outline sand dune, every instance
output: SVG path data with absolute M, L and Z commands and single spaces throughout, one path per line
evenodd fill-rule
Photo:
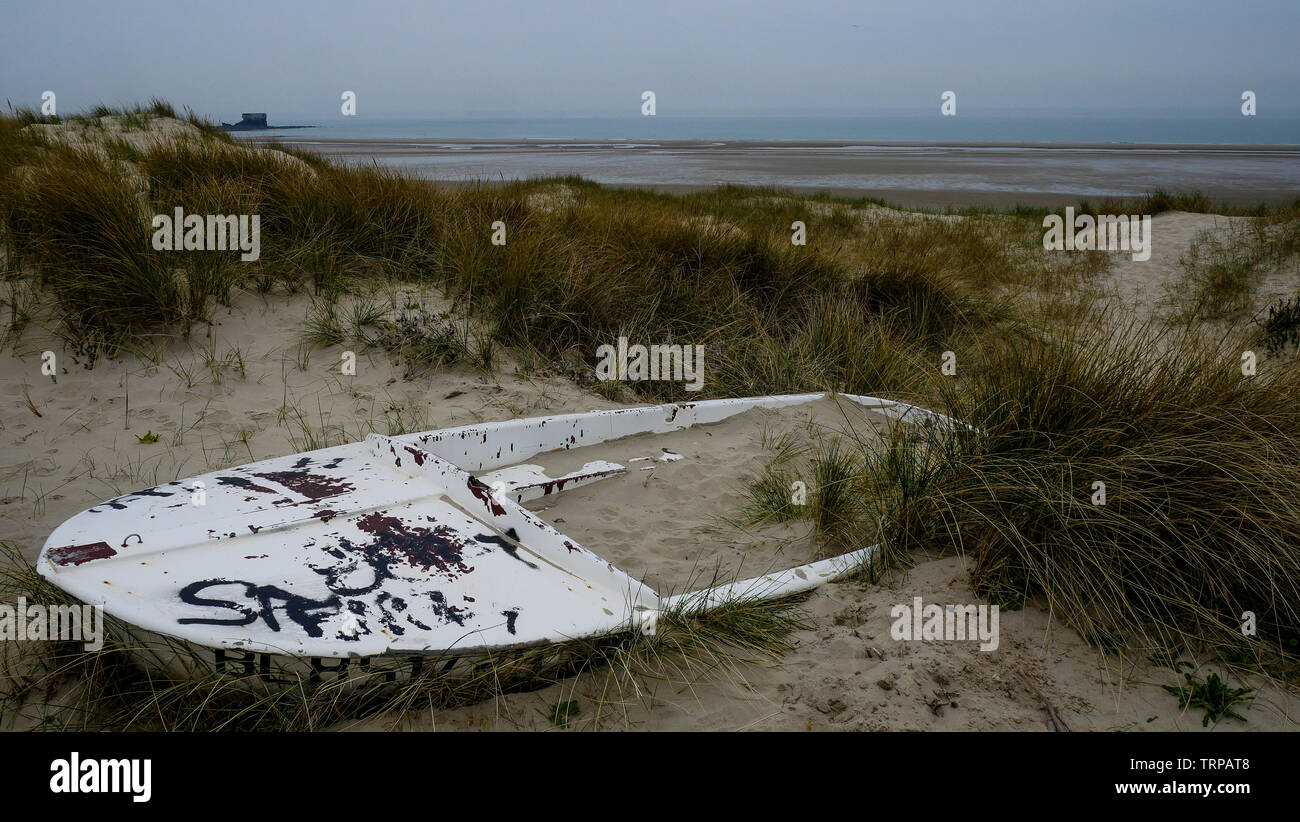
M 618 406 L 559 377 L 524 377 L 509 362 L 493 377 L 458 366 L 407 382 L 383 354 L 362 355 L 354 378 L 337 373 L 336 351 L 318 350 L 304 361 L 297 331 L 310 305 L 307 297 L 261 297 L 245 294 L 204 334 L 159 346 L 146 357 L 130 355 L 84 367 L 53 338 L 29 333 L 14 356 L 0 360 L 0 529 L 32 559 L 48 533 L 68 516 L 108 497 L 214 468 L 304 450 L 307 436 L 352 440 L 401 421 L 408 430 Z M 1102 655 L 1037 605 L 1002 614 L 1000 651 L 983 653 L 974 642 L 892 640 L 890 608 L 919 596 L 929 603 L 977 603 L 959 557 L 925 559 L 910 571 L 892 573 L 878 584 L 857 580 L 826 585 L 805 603 L 814 627 L 797 635 L 798 647 L 781 665 L 746 668 L 744 682 L 659 682 L 615 705 L 587 677 L 418 720 L 417 727 L 448 729 L 549 729 L 548 706 L 572 698 L 582 706 L 574 727 L 713 730 L 755 729 L 1200 730 L 1200 714 L 1184 713 L 1160 686 L 1178 684 L 1179 677 L 1144 660 Z M 812 546 L 796 528 L 784 525 L 753 542 L 725 542 L 715 516 L 737 505 L 744 477 L 756 467 L 763 419 L 746 419 L 715 436 L 705 428 L 677 439 L 625 441 L 551 460 L 614 459 L 634 468 L 627 475 L 538 504 L 540 513 L 630 572 L 666 589 L 687 587 L 712 563 L 747 574 L 802 561 Z M 1158 310 L 1158 286 L 1177 275 L 1179 257 L 1200 230 L 1226 224 L 1226 217 L 1172 213 L 1156 217 L 1152 260 L 1139 264 L 1117 254 L 1106 281 L 1123 304 L 1142 314 Z M 1299 708 L 1292 693 L 1258 682 L 1259 694 L 1244 711 L 1247 730 L 1292 729 Z M 664 446 L 684 454 L 685 459 L 645 471 L 632 457 L 654 457 Z M 40 374 L 41 351 L 60 354 L 57 379 Z M 140 441 L 149 431 L 159 435 L 157 443 Z M 382 716 L 364 727 L 387 727 Z

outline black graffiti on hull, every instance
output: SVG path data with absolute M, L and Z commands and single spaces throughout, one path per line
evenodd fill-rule
M 280 632 L 282 623 L 276 612 L 283 609 L 287 618 L 298 625 L 312 638 L 325 635 L 321 624 L 344 608 L 358 617 L 352 632 L 340 631 L 335 637 L 345 641 L 359 641 L 360 637 L 372 633 L 366 622 L 367 611 L 366 602 L 357 599 L 344 600 L 335 595 L 323 600 L 317 600 L 292 593 L 273 585 L 259 585 L 243 580 L 215 578 L 191 583 L 181 590 L 180 599 L 187 604 L 203 607 L 226 609 L 236 615 L 229 618 L 191 617 L 178 619 L 178 624 L 241 626 L 252 624 L 260 619 L 271 631 Z M 399 614 L 420 630 L 429 630 L 430 626 L 416 618 L 403 598 L 380 592 L 375 603 L 378 622 L 394 635 L 404 635 L 406 628 L 397 621 Z M 432 591 L 422 594 L 429 598 L 431 612 L 446 623 L 454 623 L 463 627 L 465 619 L 473 615 L 465 609 L 450 605 L 442 592 Z M 227 585 L 244 586 L 243 602 L 201 596 L 208 588 Z
M 338 640 L 355 642 L 381 628 L 394 636 L 405 635 L 409 625 L 426 632 L 432 628 L 417 616 L 408 600 L 381 589 L 392 579 L 428 585 L 428 574 L 406 570 L 439 571 L 452 578 L 475 570 L 465 562 L 464 551 L 469 544 L 500 547 L 511 557 L 536 570 L 538 566 L 519 555 L 516 545 L 492 534 L 475 534 L 472 544 L 458 538 L 458 532 L 445 526 L 424 527 L 410 525 L 381 511 L 359 518 L 357 528 L 374 538 L 361 544 L 343 537 L 321 551 L 338 561 L 328 566 L 306 565 L 322 577 L 331 596 L 321 601 L 298 595 L 273 585 L 260 585 L 246 581 L 217 578 L 190 583 L 179 595 L 186 604 L 225 609 L 237 615 L 229 618 L 183 618 L 179 624 L 248 625 L 261 619 L 271 631 L 279 632 L 281 623 L 276 613 L 280 609 L 312 637 L 323 636 L 322 622 L 345 611 L 353 616 L 335 635 Z M 475 614 L 466 606 L 452 604 L 441 590 L 422 590 L 415 595 L 427 599 L 426 612 L 444 623 L 463 627 Z M 244 602 L 199 596 L 208 588 L 221 585 L 244 585 Z M 506 612 L 508 633 L 514 634 L 518 610 Z M 359 581 L 352 577 L 364 568 L 369 574 Z M 359 598 L 374 594 L 372 603 Z M 513 528 L 506 534 L 517 540 Z
M 409 575 L 402 572 L 407 568 L 441 571 L 451 578 L 474 570 L 464 562 L 465 543 L 457 538 L 458 532 L 445 526 L 427 528 L 408 525 L 398 518 L 377 512 L 359 518 L 357 528 L 374 536 L 373 540 L 360 544 L 344 537 L 322 551 L 340 562 L 324 567 L 308 565 L 314 572 L 323 576 L 328 590 L 341 597 L 349 598 L 347 608 L 358 617 L 355 633 L 339 632 L 339 638 L 345 641 L 356 641 L 373 630 L 366 617 L 373 616 L 383 628 L 395 635 L 404 635 L 406 628 L 402 621 L 422 630 L 431 628 L 415 616 L 406 600 L 381 590 L 389 580 L 400 579 L 409 582 L 427 582 L 422 574 Z M 452 623 L 462 627 L 473 614 L 468 608 L 451 604 L 441 591 L 433 590 L 420 594 L 428 599 L 429 612 L 445 624 Z M 374 614 L 368 613 L 364 603 L 353 598 L 376 592 Z M 482 533 L 474 538 L 477 543 L 498 544 L 500 539 Z M 368 579 L 354 581 L 350 579 L 363 567 L 369 571 Z
M 101 513 L 96 509 L 107 506 L 117 510 L 125 510 L 128 503 L 132 502 L 141 497 L 156 497 L 165 498 L 173 496 L 175 492 L 165 492 L 157 488 L 152 488 L 133 492 L 102 503 L 89 509 L 90 513 Z
M 498 545 L 507 555 L 533 569 L 538 569 L 537 565 L 519 555 L 517 546 L 513 543 L 502 537 L 492 535 L 481 534 L 474 536 L 478 542 Z M 516 541 L 520 540 L 514 527 L 505 532 L 507 536 Z
M 236 613 L 238 617 L 226 619 L 200 617 L 179 619 L 177 624 L 194 624 L 240 626 L 252 624 L 260 618 L 272 631 L 280 632 L 280 623 L 275 611 L 283 608 L 287 617 L 302 628 L 311 637 L 320 637 L 324 634 L 320 623 L 338 612 L 340 601 L 337 595 L 324 600 L 316 600 L 293 593 L 273 585 L 259 585 L 247 581 L 215 578 L 190 583 L 179 592 L 180 599 L 187 604 L 203 607 L 221 608 Z M 206 598 L 198 595 L 211 586 L 244 586 L 244 600 L 258 604 L 256 608 L 230 600 Z
M 218 485 L 222 485 L 241 488 L 248 492 L 269 493 L 279 493 L 272 489 L 258 484 L 246 477 L 234 476 L 222 476 L 217 478 Z
M 422 630 L 430 630 L 430 626 L 420 621 L 409 609 L 407 602 L 401 597 L 393 596 L 386 592 L 381 592 L 376 596 L 375 603 L 380 623 L 387 631 L 399 636 L 404 634 L 406 629 L 398 620 L 398 616 L 404 617 L 410 624 Z M 466 620 L 474 614 L 465 608 L 450 605 L 441 591 L 428 591 L 421 594 L 429 599 L 429 611 L 445 624 L 453 623 L 463 628 Z

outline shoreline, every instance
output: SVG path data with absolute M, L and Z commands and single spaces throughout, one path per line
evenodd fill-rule
M 1168 143 L 1140 142 L 935 141 L 845 140 L 766 140 L 715 138 L 681 139 L 593 138 L 551 138 L 519 137 L 515 138 L 369 137 L 316 137 L 287 140 L 260 132 L 311 127 L 305 126 L 273 127 L 250 134 L 250 142 L 309 142 L 342 147 L 346 146 L 365 147 L 369 152 L 377 148 L 432 147 L 447 145 L 514 147 L 564 147 L 579 148 L 592 147 L 717 148 L 728 149 L 743 148 L 945 149 L 958 150 L 967 149 L 1052 150 L 1141 151 L 1191 151 L 1211 153 L 1278 153 L 1300 157 L 1300 144 Z
M 704 190 L 724 185 L 774 187 L 795 192 L 878 199 L 906 206 L 954 207 L 1070 204 L 1086 199 L 1137 198 L 1156 190 L 1203 193 L 1211 199 L 1234 205 L 1287 202 L 1300 196 L 1300 145 L 1031 143 L 857 142 L 833 141 L 614 140 L 470 138 L 354 138 L 258 135 L 240 140 L 253 146 L 274 142 L 307 149 L 344 163 L 377 162 L 416 177 L 447 183 L 521 180 L 548 177 L 580 176 L 606 186 L 672 192 Z

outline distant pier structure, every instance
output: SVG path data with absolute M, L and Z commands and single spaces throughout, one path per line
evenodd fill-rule
M 223 131 L 263 130 L 273 128 L 268 125 L 267 114 L 263 112 L 243 112 L 239 123 L 232 124 L 223 122 L 220 127 Z M 308 128 L 312 126 L 277 126 L 276 129 L 301 128 Z

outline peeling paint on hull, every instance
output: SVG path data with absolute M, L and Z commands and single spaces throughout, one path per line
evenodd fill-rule
M 488 651 L 542 645 L 651 625 L 659 610 L 688 603 L 707 608 L 736 597 L 774 597 L 814 587 L 869 560 L 873 547 L 789 570 L 670 598 L 662 597 L 521 506 L 521 502 L 598 481 L 628 470 L 614 463 L 591 463 L 566 476 L 551 478 L 525 461 L 537 454 L 586 446 L 641 433 L 663 433 L 722 420 L 757 407 L 782 407 L 820 400 L 824 393 L 661 405 L 505 421 L 392 437 L 372 435 L 362 442 L 227 469 L 118 497 L 71 518 L 50 535 L 36 566 L 42 577 L 131 625 L 211 650 L 214 667 L 240 676 L 282 676 L 288 659 L 318 677 L 346 667 L 409 676 L 415 659 L 452 661 Z M 951 426 L 951 421 L 920 408 L 869 397 L 838 395 L 897 419 L 921 419 Z M 191 491 L 201 481 L 203 505 L 191 505 Z

